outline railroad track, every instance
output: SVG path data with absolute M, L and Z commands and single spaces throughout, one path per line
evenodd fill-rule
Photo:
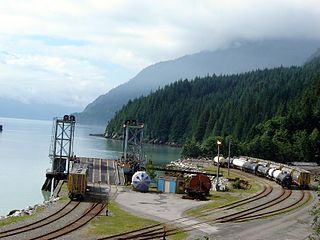
M 298 191 L 301 193 L 298 199 L 286 206 L 283 202 L 290 198 L 292 194 L 292 190 L 288 189 L 282 189 L 281 193 L 266 202 L 257 206 L 247 208 L 247 209 L 208 220 L 204 220 L 196 224 L 189 225 L 173 228 L 165 232 L 167 236 L 173 235 L 181 231 L 190 231 L 204 223 L 216 223 L 237 222 L 241 222 L 269 217 L 288 212 L 310 201 L 311 195 L 308 191 L 307 195 L 304 191 Z M 150 239 L 160 238 L 164 236 L 163 224 L 167 224 L 174 223 L 174 221 L 170 221 L 151 226 L 125 233 L 124 234 L 106 238 L 101 239 Z M 244 205 L 248 204 L 268 196 L 273 190 L 273 186 L 264 186 L 262 191 L 253 196 L 210 210 L 203 211 L 198 217 L 210 216 L 214 212 L 218 210 L 229 210 Z M 239 171 L 245 178 L 251 179 L 253 175 Z M 263 179 L 258 179 L 259 182 L 265 184 L 270 182 L 269 180 L 261 178 Z M 270 211 L 262 212 L 265 210 L 276 206 L 282 206 Z M 179 218 L 178 220 L 183 218 Z
M 282 213 L 290 211 L 294 208 L 300 206 L 309 201 L 311 194 L 306 194 L 310 197 L 305 197 L 305 192 L 300 190 L 301 194 L 297 201 L 295 201 L 289 205 L 284 206 L 286 207 L 281 207 L 274 210 L 263 213 L 260 211 L 276 206 L 281 203 L 288 199 L 292 194 L 292 190 L 282 188 L 280 194 L 265 202 L 260 205 L 248 208 L 244 210 L 235 213 L 227 214 L 221 217 L 217 217 L 209 220 L 203 220 L 196 224 L 188 225 L 180 227 L 176 227 L 166 231 L 166 236 L 173 235 L 180 231 L 191 231 L 195 227 L 205 223 L 215 223 L 238 222 L 259 219 L 268 217 L 276 215 Z M 169 224 L 176 223 L 177 220 L 183 220 L 178 223 L 190 220 L 186 218 L 180 218 L 172 221 L 169 221 L 149 226 L 124 233 L 102 238 L 99 240 L 106 239 L 150 239 L 159 238 L 163 237 L 164 233 L 163 226 Z M 227 210 L 256 201 L 268 195 L 272 192 L 273 188 L 270 186 L 266 186 L 257 194 L 253 196 L 237 201 L 233 203 L 224 205 L 213 210 Z M 196 217 L 201 217 L 211 215 L 212 211 L 203 213 L 201 213 Z
M 262 191 L 252 196 L 242 199 L 238 201 L 233 202 L 229 204 L 224 205 L 219 207 L 207 210 L 203 210 L 201 213 L 208 215 L 210 213 L 221 210 L 229 210 L 252 202 L 257 201 L 267 196 L 272 193 L 273 189 L 273 187 L 271 186 L 264 186 Z
M 265 213 L 255 214 L 251 214 L 243 217 L 237 218 L 235 222 L 242 222 L 250 220 L 254 220 L 277 215 L 281 213 L 282 214 L 290 211 L 294 209 L 295 208 L 302 206 L 304 203 L 309 202 L 310 198 L 311 200 L 311 195 L 309 192 L 301 191 L 301 195 L 300 196 L 297 200 L 290 204 L 281 208 L 270 211 Z
M 110 185 L 109 190 L 108 192 L 109 196 L 107 201 L 101 201 L 96 203 L 92 203 L 90 207 L 84 213 L 74 220 L 70 222 L 66 225 L 62 227 L 50 232 L 34 238 L 29 239 L 31 240 L 39 239 L 48 240 L 55 239 L 66 235 L 75 231 L 79 229 L 88 223 L 101 213 L 106 207 L 108 203 L 108 201 L 113 200 L 115 199 L 118 193 L 118 189 L 117 185 L 113 186 Z M 113 193 L 110 189 L 115 188 L 115 190 Z
M 90 204 L 85 210 L 77 210 L 81 204 L 81 202 L 69 201 L 58 210 L 55 212 L 45 217 L 31 223 L 26 224 L 18 227 L 13 228 L 0 232 L 0 238 L 9 239 L 13 237 L 17 239 L 27 239 L 31 240 L 40 239 L 55 239 L 61 237 L 77 230 L 89 222 L 95 217 L 100 214 L 103 209 L 107 206 L 107 201 L 98 201 Z M 109 200 L 113 199 L 117 196 L 118 190 L 117 186 L 110 186 L 109 191 Z M 64 222 L 64 218 L 68 217 L 73 214 L 78 216 L 71 220 L 69 219 Z M 56 221 L 60 221 L 60 226 L 56 223 Z M 111 192 L 111 188 L 116 189 Z M 76 211 L 81 211 L 81 213 L 76 213 Z M 57 228 L 56 225 L 60 227 Z
M 68 201 L 64 206 L 57 211 L 52 214 L 49 215 L 34 222 L 17 227 L 13 228 L 0 232 L 0 238 L 9 237 L 19 234 L 25 233 L 25 232 L 33 230 L 49 224 L 65 216 L 76 209 L 79 206 L 80 202 L 76 202 Z
M 66 235 L 72 232 L 77 230 L 86 224 L 99 214 L 105 207 L 105 203 L 101 202 L 97 202 L 99 203 L 92 203 L 90 207 L 82 214 L 78 217 L 67 224 L 61 227 L 47 233 L 28 239 L 31 240 L 40 239 L 44 240 L 55 239 L 62 236 Z

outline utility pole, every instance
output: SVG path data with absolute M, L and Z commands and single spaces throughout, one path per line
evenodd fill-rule
M 217 140 L 218 155 L 217 164 L 217 171 L 216 186 L 216 191 L 219 191 L 219 172 L 220 164 L 219 159 L 220 155 L 219 157 L 220 153 L 220 146 L 222 143 L 221 141 Z
M 228 176 L 229 178 L 230 168 L 230 158 L 231 144 L 231 136 L 229 136 L 229 140 L 228 138 L 229 142 L 228 157 Z

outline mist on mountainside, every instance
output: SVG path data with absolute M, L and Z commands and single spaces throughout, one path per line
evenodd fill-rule
M 319 40 L 299 40 L 280 39 L 276 40 L 267 40 L 252 42 L 238 42 L 229 48 L 215 51 L 205 51 L 189 55 L 177 59 L 157 63 L 144 69 L 133 78 L 127 82 L 111 90 L 107 93 L 100 96 L 86 107 L 83 112 L 75 114 L 79 123 L 90 124 L 105 125 L 107 121 L 111 119 L 118 110 L 131 99 L 137 98 L 142 95 L 147 95 L 152 91 L 178 80 L 183 79 L 192 79 L 197 76 L 203 76 L 215 74 L 218 75 L 241 73 L 253 70 L 283 66 L 301 65 L 319 48 L 320 44 Z

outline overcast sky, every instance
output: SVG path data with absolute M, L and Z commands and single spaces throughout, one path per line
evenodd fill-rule
M 0 1 L 0 97 L 19 100 L 25 103 L 53 103 L 84 107 L 98 96 L 105 93 L 112 88 L 127 81 L 148 65 L 204 50 L 214 50 L 227 47 L 231 43 L 238 40 L 256 40 L 276 38 L 320 38 L 320 0 L 217 0 L 200 1 L 148 0 L 144 1 L 96 0 L 60 0 L 30 0 L 26 1 L 10 0 Z

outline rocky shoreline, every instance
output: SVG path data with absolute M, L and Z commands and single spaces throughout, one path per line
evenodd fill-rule
M 161 140 L 157 138 L 152 138 L 154 139 L 147 139 L 143 140 L 143 143 L 157 145 L 164 145 L 172 147 L 178 147 L 178 148 L 182 147 L 182 144 L 172 141 L 171 142 L 169 141 L 166 142 Z M 110 133 L 106 132 L 105 134 L 91 134 L 89 135 L 96 136 L 102 136 L 108 139 L 117 140 L 123 140 L 124 136 L 116 133 Z
M 5 216 L 0 216 L 0 220 L 3 220 L 7 218 L 14 217 L 29 216 L 33 214 L 34 212 L 40 208 L 47 207 L 56 202 L 61 198 L 58 197 L 56 198 L 51 198 L 50 200 L 46 201 L 45 201 L 41 204 L 35 204 L 34 206 L 30 206 L 25 209 L 19 210 L 12 210 Z

